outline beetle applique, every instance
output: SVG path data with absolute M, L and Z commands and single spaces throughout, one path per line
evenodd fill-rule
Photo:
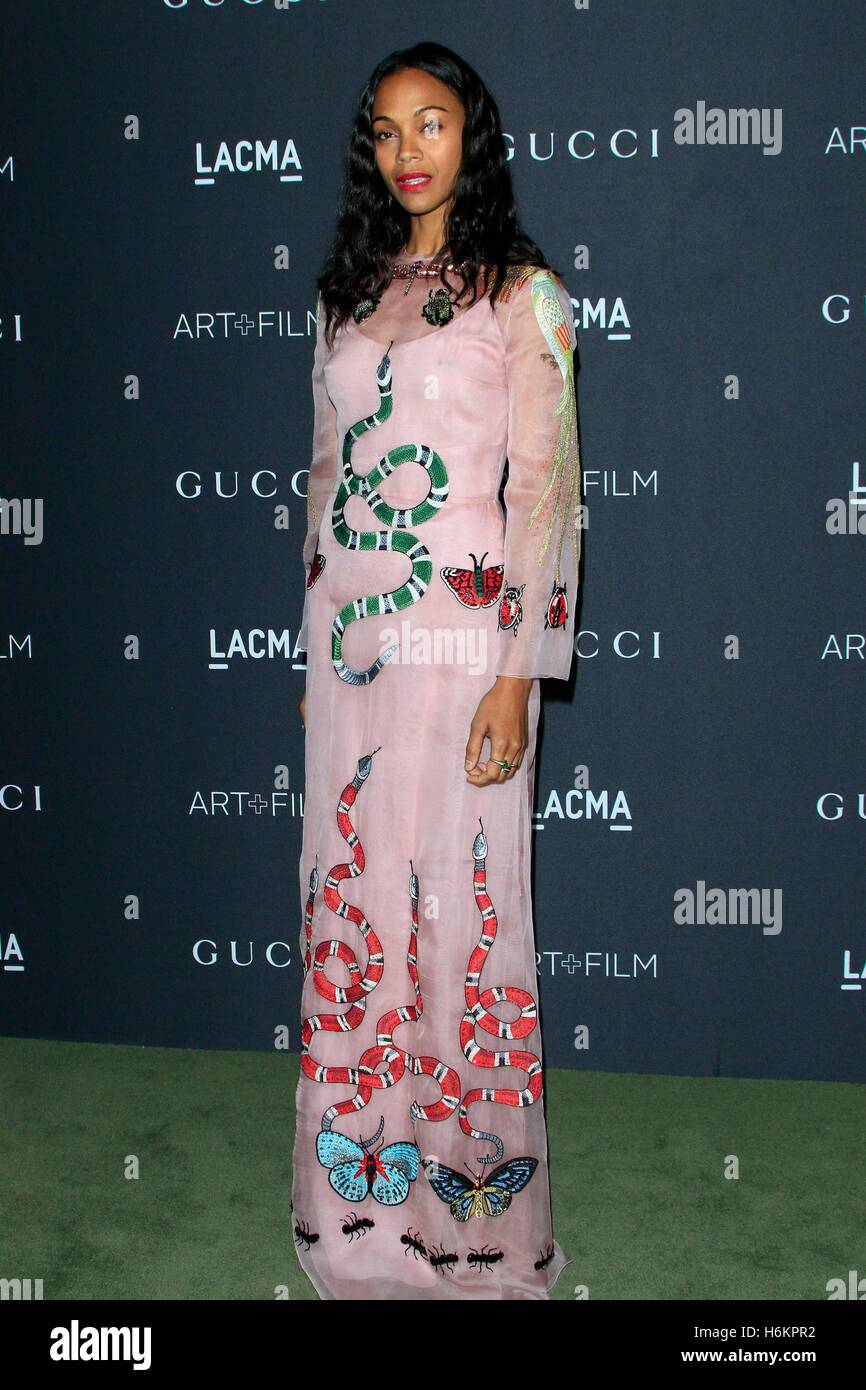
M 314 586 L 321 574 L 325 566 L 326 558 L 323 554 L 317 553 L 312 561 L 306 583 L 306 589 L 309 590 Z
M 525 588 L 525 583 L 518 586 L 506 586 L 500 601 L 498 617 L 498 626 L 500 630 L 511 630 L 516 637 L 523 615 L 521 597 Z
M 431 290 L 427 302 L 421 310 L 422 315 L 431 325 L 440 326 L 447 324 L 454 316 L 454 309 L 447 291 L 443 286 L 435 290 Z
M 566 625 L 568 616 L 568 605 L 566 593 L 566 584 L 560 585 L 554 582 L 552 593 L 550 597 L 545 615 L 544 629 L 564 629 Z

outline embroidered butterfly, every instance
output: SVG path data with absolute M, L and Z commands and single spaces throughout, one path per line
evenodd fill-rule
M 420 1153 L 415 1143 L 400 1141 L 375 1151 L 363 1146 L 342 1133 L 324 1129 L 317 1135 L 316 1148 L 319 1163 L 329 1170 L 329 1184 L 347 1201 L 360 1202 L 370 1195 L 382 1205 L 399 1205 L 409 1196 L 410 1184 L 417 1177 Z
M 440 575 L 459 602 L 467 608 L 490 607 L 497 602 L 502 587 L 504 568 L 500 565 L 482 568 L 487 552 L 478 561 L 473 553 L 469 553 L 473 563 L 473 570 L 453 567 L 445 567 L 440 570 Z
M 326 557 L 322 553 L 318 553 L 314 556 L 306 583 L 306 589 L 309 590 L 314 586 L 324 569 L 326 561 Z
M 511 1204 L 512 1198 L 526 1187 L 537 1167 L 538 1160 L 530 1157 L 519 1157 L 507 1161 L 499 1166 L 485 1179 L 484 1175 L 468 1178 L 433 1159 L 422 1159 L 422 1166 L 433 1189 L 442 1201 L 449 1203 L 452 1217 L 462 1222 L 472 1217 L 497 1216 L 507 1211 Z

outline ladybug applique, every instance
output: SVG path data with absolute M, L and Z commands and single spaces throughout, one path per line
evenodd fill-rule
M 552 593 L 546 610 L 544 625 L 545 629 L 564 629 L 568 618 L 568 607 L 565 584 L 561 585 L 554 582 Z
M 317 553 L 312 561 L 306 583 L 306 589 L 310 591 L 319 578 L 325 566 L 326 560 L 323 554 Z
M 498 626 L 500 630 L 511 630 L 516 635 L 523 616 L 521 597 L 525 588 L 525 584 L 518 586 L 506 586 L 499 605 Z

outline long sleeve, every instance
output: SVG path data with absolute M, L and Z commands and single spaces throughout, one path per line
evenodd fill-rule
M 307 521 L 303 552 L 306 586 L 303 617 L 298 638 L 298 646 L 306 650 L 308 642 L 307 620 L 308 612 L 308 593 L 318 574 L 314 567 L 318 546 L 319 531 L 327 499 L 336 482 L 338 455 L 336 410 L 327 393 L 324 372 L 327 350 L 324 338 L 325 313 L 320 294 L 317 298 L 317 332 L 311 381 L 314 406 L 314 423 L 307 492 Z
M 497 311 L 505 343 L 508 396 L 508 473 L 505 490 L 506 524 L 503 586 L 499 612 L 497 675 L 567 679 L 571 669 L 581 546 L 581 474 L 574 373 L 575 332 L 571 299 L 561 279 L 549 270 L 523 266 L 510 278 L 505 302 Z

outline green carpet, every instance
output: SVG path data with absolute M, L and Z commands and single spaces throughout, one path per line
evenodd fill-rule
M 299 1063 L 297 1055 L 168 1049 L 0 1039 L 0 1180 L 2 1184 L 2 1277 L 43 1279 L 45 1299 L 274 1299 L 318 1300 L 295 1261 L 289 1208 L 293 1105 Z M 826 1299 L 826 1282 L 853 1269 L 866 1276 L 866 1203 L 863 1180 L 864 1086 L 852 1084 L 655 1076 L 547 1070 L 545 1079 L 555 1233 L 573 1261 L 560 1275 L 552 1298 L 574 1299 L 576 1286 L 585 1286 L 591 1299 Z M 739 1179 L 724 1177 L 729 1154 L 739 1161 Z

